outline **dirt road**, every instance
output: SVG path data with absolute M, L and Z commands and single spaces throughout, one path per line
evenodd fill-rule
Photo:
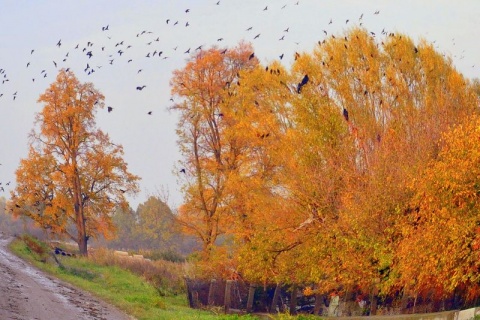
M 132 319 L 120 311 L 86 293 L 48 275 L 33 267 L 29 264 L 10 253 L 6 248 L 11 238 L 0 233 L 0 320 L 30 320 L 83 319 L 122 320 Z

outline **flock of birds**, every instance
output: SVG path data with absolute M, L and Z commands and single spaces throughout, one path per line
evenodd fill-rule
M 132 65 L 140 57 L 133 57 L 129 56 L 129 52 L 134 45 L 130 39 L 115 41 L 110 33 L 112 27 L 108 24 L 101 27 L 101 31 L 105 34 L 105 42 L 99 43 L 88 41 L 85 43 L 78 43 L 74 46 L 67 49 L 63 42 L 63 38 L 56 41 L 55 46 L 60 50 L 65 50 L 62 56 L 55 60 L 52 60 L 50 65 L 43 66 L 39 69 L 35 64 L 35 49 L 31 49 L 29 53 L 30 58 L 25 63 L 26 68 L 41 70 L 31 72 L 31 82 L 35 82 L 56 74 L 60 68 L 70 70 L 69 60 L 74 55 L 83 56 L 84 60 L 83 72 L 90 76 L 100 71 L 100 69 L 119 64 L 125 62 Z M 161 38 L 161 34 L 148 30 L 143 30 L 136 33 L 136 38 L 144 40 L 143 44 L 147 50 L 144 51 L 144 56 L 140 58 L 149 59 L 155 59 L 167 60 L 178 54 L 188 55 L 196 51 L 202 50 L 205 44 L 201 44 L 180 49 L 178 45 L 172 48 L 160 48 Z M 7 87 L 11 81 L 10 75 L 6 68 L 0 67 L 0 76 L 1 80 L 0 93 L 0 98 L 6 98 L 6 94 L 2 87 Z M 169 18 L 165 20 L 165 24 L 172 27 L 182 27 L 187 28 L 191 26 L 187 16 L 182 19 Z M 254 41 L 260 38 L 262 33 L 260 32 L 251 35 L 245 34 L 245 40 Z M 284 41 L 291 28 L 287 26 L 283 31 L 277 41 Z M 20 90 L 11 90 L 10 97 L 14 102 L 17 98 Z M 144 84 L 139 84 L 134 88 L 138 91 L 142 91 L 148 86 Z M 253 31 L 254 26 L 248 26 L 245 30 L 246 33 Z M 184 11 L 184 15 L 190 14 L 191 10 L 187 7 Z M 279 7 L 281 10 L 286 9 L 289 4 L 284 4 Z M 267 5 L 261 11 L 273 10 Z M 217 43 L 224 41 L 223 37 L 216 38 Z M 359 19 L 359 25 L 362 25 L 363 13 Z M 112 112 L 115 107 L 107 107 L 108 112 Z M 213 4 L 220 7 L 221 1 L 217 1 Z M 299 6 L 301 1 L 296 1 L 292 5 Z M 284 52 L 278 55 L 281 61 L 284 56 Z M 138 68 L 137 74 L 141 73 L 144 69 Z M 373 13 L 377 15 L 381 12 L 377 10 Z M 334 19 L 330 19 L 328 24 L 332 24 Z M 348 18 L 344 24 L 351 22 Z M 96 59 L 97 55 L 101 59 Z M 149 111 L 150 116 L 153 111 Z M 328 32 L 324 30 L 325 34 Z
M 25 53 L 27 57 L 24 67 L 28 70 L 29 78 L 18 80 L 11 76 L 11 71 L 4 66 L 0 65 L 0 105 L 9 105 L 16 102 L 24 91 L 29 89 L 24 85 L 16 89 L 14 84 L 20 81 L 36 84 L 40 82 L 43 90 L 51 83 L 60 69 L 72 70 L 90 77 L 102 72 L 108 72 L 109 68 L 125 68 L 125 64 L 133 67 L 128 70 L 135 70 L 131 78 L 137 79 L 138 83 L 132 87 L 132 94 L 147 91 L 155 85 L 146 82 L 148 77 L 142 79 L 146 66 L 150 66 L 152 60 L 160 62 L 180 57 L 185 60 L 191 55 L 209 45 L 214 44 L 221 47 L 225 40 L 226 36 L 213 37 L 210 42 L 198 43 L 194 45 L 177 44 L 173 46 L 166 44 L 163 40 L 164 33 L 147 30 L 140 30 L 128 38 L 119 38 L 114 25 L 104 24 L 99 27 L 97 37 L 93 40 L 72 44 L 69 40 L 62 38 L 51 42 L 56 56 L 46 65 L 40 65 L 36 57 L 38 53 L 35 47 Z M 183 28 L 184 32 L 188 32 L 197 26 L 189 19 L 196 11 L 186 8 L 175 17 L 170 17 L 163 21 L 159 22 L 164 24 L 162 28 Z M 302 5 L 301 1 L 287 0 L 287 4 L 278 4 L 273 2 L 269 5 L 260 7 L 258 11 L 267 14 L 272 11 L 288 13 L 289 8 Z M 262 31 L 251 25 L 245 25 L 240 35 L 246 40 L 252 42 L 253 46 L 262 38 Z M 278 32 L 278 38 L 272 39 L 278 43 L 283 43 L 288 40 L 293 31 L 302 27 L 293 25 L 282 27 Z M 362 27 L 364 16 L 363 12 L 358 18 L 342 20 L 341 24 L 347 27 L 355 23 Z M 301 93 L 302 88 L 310 81 L 308 75 L 304 75 L 303 79 L 300 79 L 296 88 L 296 93 Z M 277 56 L 281 61 L 289 52 L 280 52 L 282 46 L 278 45 L 279 51 Z M 117 107 L 106 103 L 108 113 L 114 112 Z M 222 0 L 209 3 L 213 6 L 222 6 Z M 379 9 L 369 13 L 370 17 L 381 14 Z M 11 182 L 4 183 L 0 182 L 0 192 L 5 192 L 4 186 Z M 343 109 L 343 117 L 348 121 L 348 111 Z M 325 23 L 331 26 L 334 22 L 334 18 L 330 18 Z M 154 110 L 148 110 L 145 115 L 151 116 Z M 325 38 L 330 35 L 327 31 L 323 30 Z M 255 57 L 255 52 L 252 52 L 250 58 Z
M 45 86 L 53 80 L 48 77 L 55 74 L 61 67 L 68 71 L 72 68 L 78 69 L 78 64 L 70 67 L 70 60 L 75 56 L 84 62 L 81 69 L 85 75 L 90 76 L 107 68 L 123 64 L 135 64 L 137 59 L 145 60 L 147 59 L 166 60 L 171 58 L 175 55 L 180 55 L 186 58 L 191 54 L 204 48 L 204 44 L 181 48 L 177 45 L 169 49 L 160 47 L 161 41 L 161 35 L 149 30 L 142 30 L 136 33 L 134 39 L 123 39 L 115 40 L 111 32 L 113 27 L 108 24 L 101 26 L 101 31 L 104 35 L 104 41 L 100 43 L 92 40 L 82 43 L 78 43 L 70 47 L 64 44 L 64 39 L 60 39 L 54 43 L 57 51 L 62 53 L 58 59 L 51 60 L 51 64 L 40 68 L 36 64 L 35 55 L 37 54 L 36 49 L 31 49 L 28 54 L 29 58 L 24 67 L 31 71 L 31 82 L 34 83 L 46 79 Z M 166 25 L 173 28 L 183 27 L 188 29 L 191 25 L 187 18 L 191 10 L 186 8 L 183 15 L 184 20 L 171 18 L 165 20 Z M 247 26 L 244 30 L 244 36 L 253 42 L 261 37 L 262 32 L 256 33 L 253 26 Z M 0 68 L 0 77 L 5 88 L 10 82 L 10 78 L 6 68 Z M 143 46 L 142 56 L 130 54 L 134 46 L 138 46 L 139 41 L 132 40 L 143 40 L 139 46 Z M 309 78 L 306 74 L 295 89 L 300 94 L 303 87 L 308 83 Z M 278 41 L 285 41 L 291 28 L 288 26 L 282 30 Z M 135 86 L 135 90 L 140 92 L 148 88 L 146 84 L 141 83 Z M 14 102 L 17 98 L 19 90 L 15 90 L 11 96 Z M 113 112 L 115 108 L 109 104 L 106 109 L 108 113 Z M 224 41 L 224 37 L 217 37 L 216 44 Z M 137 76 L 143 72 L 143 68 L 139 67 L 136 72 Z M 265 6 L 262 11 L 272 10 L 269 6 Z M 287 8 L 286 3 L 280 7 L 281 11 Z M 0 183 L 0 192 L 5 192 L 4 187 Z M 285 54 L 281 53 L 277 57 L 282 60 Z M 256 53 L 252 52 L 249 58 L 253 59 Z M 215 5 L 220 6 L 222 1 L 216 1 Z M 146 115 L 152 115 L 153 111 L 149 110 Z M 301 3 L 297 1 L 292 4 L 297 6 Z M 332 24 L 334 20 L 330 19 L 328 25 Z M 5 95 L 0 91 L 0 99 Z M 359 19 L 361 25 L 363 13 Z M 180 173 L 185 173 L 185 169 L 181 169 Z M 374 11 L 375 16 L 380 11 Z M 223 49 L 224 54 L 228 49 Z

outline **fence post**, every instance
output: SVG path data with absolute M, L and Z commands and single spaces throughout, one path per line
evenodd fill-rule
M 187 290 L 187 295 L 190 307 L 190 308 L 194 308 L 195 306 L 194 307 L 193 297 L 190 284 L 188 279 L 187 276 L 184 276 L 184 278 Z
M 253 311 L 253 307 L 254 297 L 256 287 L 252 284 L 250 284 L 249 289 L 247 303 L 246 309 L 247 313 L 251 313 Z
M 276 309 L 278 302 L 279 294 L 280 296 L 281 283 L 278 283 L 275 289 L 273 298 L 270 310 L 271 313 L 273 313 L 277 311 Z
M 215 301 L 215 296 L 214 294 L 216 286 L 216 279 L 211 279 L 210 286 L 209 285 L 208 300 L 208 305 L 210 306 L 214 305 Z
M 323 299 L 323 295 L 319 293 L 316 293 L 315 296 L 314 313 L 314 315 L 319 315 L 320 311 L 322 307 Z
M 230 309 L 231 303 L 231 290 L 232 280 L 227 280 L 226 282 L 225 293 L 224 306 L 225 314 L 228 314 Z

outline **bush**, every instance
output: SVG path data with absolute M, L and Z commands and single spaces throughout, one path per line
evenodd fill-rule
M 44 244 L 38 241 L 38 240 L 31 236 L 26 234 L 21 237 L 21 238 L 27 247 L 28 250 L 34 255 L 35 259 L 42 262 L 46 262 L 48 255 L 49 248 Z

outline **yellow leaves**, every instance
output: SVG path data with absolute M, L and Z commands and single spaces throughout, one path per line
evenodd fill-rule
M 479 264 L 477 259 L 471 260 L 472 250 L 475 245 L 476 227 L 479 221 L 478 210 L 478 195 L 480 155 L 480 150 L 476 142 L 480 137 L 478 130 L 480 121 L 477 115 L 444 133 L 443 143 L 437 159 L 432 160 L 429 166 L 416 184 L 417 193 L 415 204 L 419 209 L 412 229 L 405 229 L 404 237 L 399 246 L 398 257 L 400 264 L 406 268 L 413 265 L 421 265 L 425 267 L 413 270 L 411 274 L 403 273 L 402 277 L 414 277 L 418 279 L 416 286 L 420 288 L 434 281 L 441 287 L 450 292 L 463 283 L 468 283 L 476 276 Z M 448 251 L 448 255 L 443 254 Z
M 454 275 L 476 266 L 458 254 L 453 261 L 465 264 L 460 268 L 439 253 L 468 247 L 467 236 L 475 240 L 460 227 L 476 225 L 478 189 L 476 168 L 480 166 L 480 150 L 476 150 L 480 123 L 467 127 L 459 127 L 440 142 L 441 133 L 452 124 L 460 123 L 476 112 L 478 98 L 474 90 L 431 45 L 421 42 L 417 45 L 405 35 L 388 36 L 381 45 L 364 29 L 352 29 L 343 36 L 329 38 L 311 53 L 301 52 L 289 70 L 276 62 L 261 67 L 256 59 L 248 60 L 251 48 L 243 47 L 230 51 L 236 55 L 236 70 L 215 48 L 193 58 L 185 69 L 175 72 L 172 91 L 186 102 L 176 106 L 183 120 L 179 123 L 180 147 L 186 159 L 182 163 L 192 175 L 185 178 L 185 204 L 181 207 L 180 216 L 185 226 L 203 240 L 208 253 L 221 233 L 229 239 L 227 252 L 238 258 L 229 260 L 249 279 L 256 281 L 272 279 L 285 282 L 321 283 L 331 287 L 340 284 L 358 284 L 366 288 L 373 285 L 387 292 L 391 288 L 406 285 L 419 289 L 431 282 L 439 285 L 450 276 L 452 285 L 465 279 Z M 298 91 L 298 85 L 307 74 L 309 81 Z M 422 174 L 430 160 L 440 159 Z

